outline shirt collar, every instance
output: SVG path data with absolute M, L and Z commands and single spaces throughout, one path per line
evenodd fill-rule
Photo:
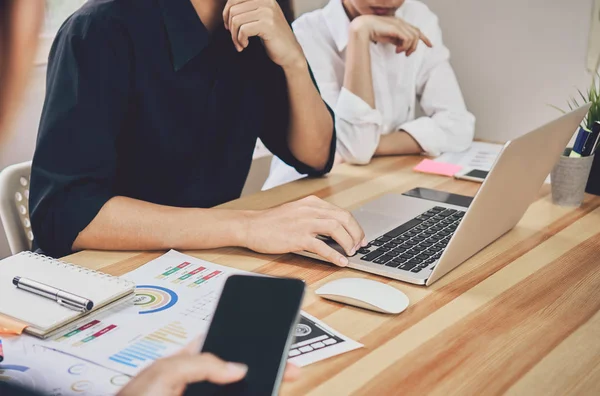
M 190 0 L 159 0 L 167 34 L 170 43 L 172 60 L 175 71 L 179 70 L 202 51 L 208 45 L 210 38 L 210 34 L 198 16 Z
M 323 12 L 327 25 L 339 52 L 342 52 L 347 46 L 349 37 L 350 21 L 342 4 L 342 0 L 331 0 L 323 10 Z

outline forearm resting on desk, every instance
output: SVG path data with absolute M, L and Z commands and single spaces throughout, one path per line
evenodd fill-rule
M 402 154 L 415 154 L 423 152 L 423 150 L 419 144 L 411 135 L 404 131 L 397 131 L 383 136 L 381 136 L 379 144 L 375 152 L 374 156 L 404 155 Z
M 158 205 L 126 197 L 119 196 L 109 200 L 94 219 L 77 237 L 73 244 L 73 250 L 95 249 L 102 250 L 163 250 L 171 248 L 180 249 L 205 249 L 226 246 L 242 246 L 244 220 L 248 212 L 240 211 L 213 209 L 180 208 Z
M 125 197 L 115 197 L 109 200 L 86 228 L 80 232 L 72 246 L 73 250 L 95 249 L 100 250 L 165 250 L 171 248 L 185 250 L 206 249 L 229 246 L 244 247 L 262 253 L 278 254 L 308 250 L 335 264 L 343 266 L 348 264 L 348 259 L 316 237 L 322 235 L 331 237 L 343 247 L 347 255 L 352 256 L 362 246 L 366 245 L 364 232 L 350 213 L 316 197 L 312 196 L 273 208 L 258 211 L 213 209 L 179 208 L 163 206 Z

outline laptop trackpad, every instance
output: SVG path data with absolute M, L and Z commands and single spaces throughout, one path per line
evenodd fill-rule
M 397 217 L 382 214 L 370 211 L 365 211 L 357 210 L 352 213 L 358 222 L 364 230 L 367 241 L 371 241 L 376 238 L 382 235 L 383 233 L 395 228 L 400 225 L 399 220 Z

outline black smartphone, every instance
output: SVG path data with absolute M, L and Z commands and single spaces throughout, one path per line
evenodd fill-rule
M 402 195 L 424 199 L 430 201 L 445 203 L 464 207 L 468 208 L 473 200 L 473 197 L 450 193 L 445 192 L 421 187 L 417 187 L 402 194 Z
M 240 382 L 227 385 L 217 385 L 204 382 L 189 385 L 185 392 L 186 396 L 226 395 L 231 396 L 277 395 L 284 371 L 289 351 L 300 315 L 300 310 L 304 294 L 305 285 L 303 281 L 297 279 L 277 278 L 257 276 L 233 275 L 227 279 L 201 351 L 211 353 L 226 361 L 244 363 L 249 367 L 246 377 Z

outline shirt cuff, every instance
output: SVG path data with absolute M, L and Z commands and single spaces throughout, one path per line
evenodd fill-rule
M 34 229 L 34 246 L 40 249 L 47 255 L 57 258 L 73 253 L 72 246 L 81 231 L 85 229 L 98 214 L 107 201 L 114 197 L 111 193 L 97 189 L 90 192 L 71 191 L 72 196 L 59 195 L 56 199 L 62 200 L 62 202 L 32 211 L 32 225 Z
M 421 117 L 401 125 L 399 129 L 405 131 L 414 138 L 426 154 L 432 156 L 439 156 L 441 153 L 441 147 L 443 147 L 445 137 L 441 136 L 436 132 L 438 129 L 435 121 L 428 117 Z
M 336 116 L 352 124 L 375 124 L 381 127 L 382 123 L 382 114 L 377 110 L 372 108 L 361 98 L 350 91 L 343 87 L 338 98 L 336 109 Z

